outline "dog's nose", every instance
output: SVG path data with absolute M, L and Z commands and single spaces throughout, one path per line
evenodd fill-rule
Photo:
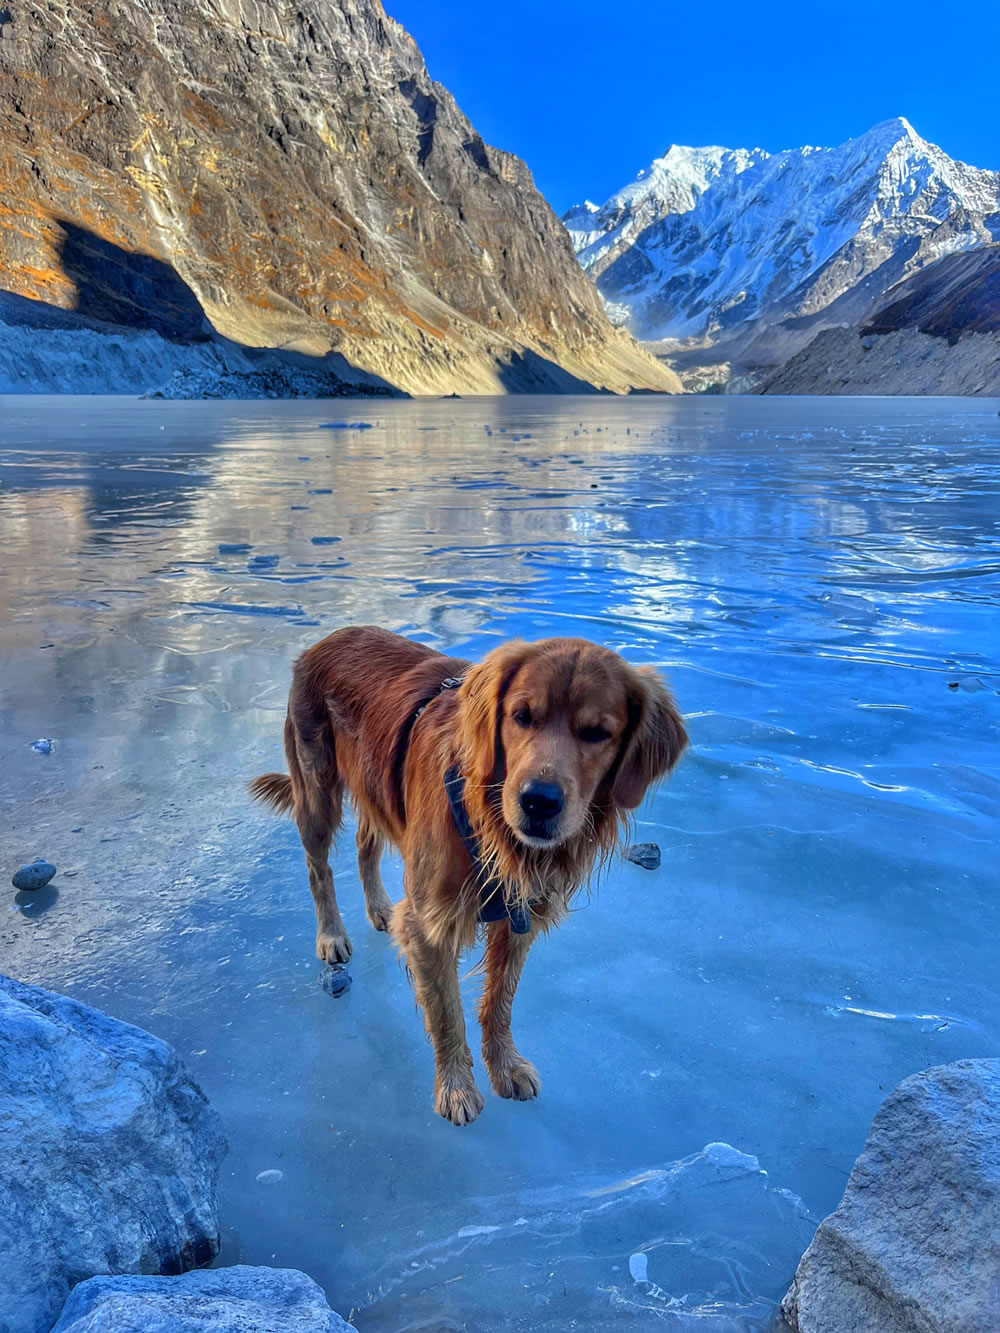
M 534 780 L 526 784 L 520 795 L 520 803 L 524 812 L 532 821 L 543 821 L 552 819 L 562 812 L 564 804 L 563 792 L 557 784 Z

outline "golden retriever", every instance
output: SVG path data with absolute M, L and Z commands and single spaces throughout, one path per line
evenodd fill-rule
M 358 858 L 368 917 L 375 929 L 392 931 L 412 977 L 436 1060 L 436 1111 L 456 1125 L 472 1122 L 485 1104 L 473 1076 L 458 983 L 458 956 L 485 931 L 484 986 L 479 1012 L 484 1064 L 497 1094 L 522 1100 L 537 1096 L 541 1084 L 535 1067 L 516 1050 L 511 1033 L 511 1006 L 525 958 L 534 938 L 562 920 L 573 895 L 611 851 L 650 784 L 674 767 L 688 741 L 668 690 L 651 668 L 635 668 L 606 648 L 575 638 L 505 643 L 475 666 L 376 627 L 353 627 L 337 631 L 302 654 L 295 663 L 284 734 L 290 776 L 266 774 L 250 784 L 254 796 L 276 809 L 293 812 L 304 847 L 317 920 L 317 954 L 329 964 L 347 962 L 352 950 L 337 904 L 327 853 L 341 823 L 345 790 L 356 808 Z M 405 861 L 404 897 L 394 908 L 380 879 L 379 860 L 386 840 L 399 848 Z

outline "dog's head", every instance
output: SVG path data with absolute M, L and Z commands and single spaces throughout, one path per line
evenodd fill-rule
M 614 652 L 583 640 L 552 639 L 533 644 L 514 642 L 498 648 L 468 672 L 460 694 L 460 739 L 466 783 L 492 795 L 491 803 L 519 842 L 530 847 L 558 847 L 586 829 L 594 808 L 628 810 L 638 807 L 648 786 L 674 766 L 687 744 L 685 729 L 666 687 L 651 668 L 633 668 Z

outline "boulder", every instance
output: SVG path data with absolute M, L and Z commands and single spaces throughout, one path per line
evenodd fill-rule
M 819 1227 L 798 1268 L 781 1310 L 795 1333 L 996 1333 L 1000 1328 L 1000 1060 L 967 1060 L 921 1072 L 905 1080 L 882 1105 L 838 1207 Z
M 0 1289 L 0 1333 L 48 1333 L 74 1284 L 101 1273 L 179 1273 L 213 1259 L 218 1249 L 216 1183 L 226 1145 L 219 1120 L 169 1044 L 68 998 L 0 976 Z
M 163 1333 L 334 1333 L 351 1327 L 331 1310 L 320 1287 L 299 1270 L 238 1266 L 171 1277 L 114 1276 L 93 1278 L 75 1287 L 52 1333 Z

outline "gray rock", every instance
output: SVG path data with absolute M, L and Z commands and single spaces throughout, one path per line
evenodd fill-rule
M 320 1287 L 300 1271 L 262 1267 L 240 1266 L 216 1270 L 194 1272 L 174 1277 L 95 1277 L 75 1287 L 52 1333 L 184 1333 L 330 1333 L 351 1328 L 330 1308 Z
M 15 872 L 12 878 L 12 885 L 19 890 L 37 890 L 43 888 L 52 880 L 56 873 L 56 865 L 38 857 L 34 862 L 23 865 Z
M 216 1184 L 226 1145 L 219 1120 L 169 1044 L 68 998 L 0 976 L 0 1317 L 0 1333 L 48 1333 L 73 1286 L 91 1275 L 115 1273 L 178 1273 L 209 1261 L 218 1251 Z
M 661 863 L 661 855 L 660 848 L 655 843 L 642 843 L 630 845 L 624 849 L 623 855 L 625 859 L 649 870 L 657 869 Z
M 822 1223 L 801 1262 L 781 1310 L 796 1333 L 996 1333 L 1000 1326 L 1000 1060 L 968 1060 L 928 1070 L 908 1078 L 888 1097 L 878 1113 L 838 1208 Z

